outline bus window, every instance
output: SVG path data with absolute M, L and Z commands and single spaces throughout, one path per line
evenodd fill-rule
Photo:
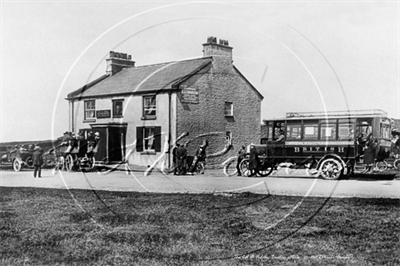
M 285 125 L 285 123 L 281 121 L 275 121 L 274 124 L 273 135 L 274 133 L 272 140 L 277 141 L 280 137 L 284 131 Z
M 267 140 L 268 140 L 272 141 L 273 139 L 273 121 L 272 123 L 271 121 L 267 123 L 268 127 L 267 125 Z
M 301 122 L 299 121 L 288 121 L 287 126 L 286 139 L 289 140 L 296 140 L 301 139 Z
M 372 126 L 366 121 L 359 122 L 362 122 L 358 124 L 357 127 L 356 132 L 356 136 L 360 143 L 364 143 L 371 138 L 372 134 Z
M 391 129 L 390 125 L 385 124 L 381 124 L 381 137 L 384 139 L 391 139 Z
M 304 140 L 317 140 L 318 138 L 318 121 L 304 121 Z
M 350 123 L 339 123 L 339 140 L 354 140 L 354 125 Z
M 336 121 L 328 121 L 327 123 L 325 122 L 321 124 L 321 140 L 336 140 Z

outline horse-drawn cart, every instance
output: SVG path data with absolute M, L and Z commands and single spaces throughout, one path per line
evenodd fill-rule
M 50 153 L 54 154 L 55 162 L 55 170 L 66 171 L 92 171 L 95 167 L 95 155 L 97 151 L 97 143 L 95 142 L 78 141 L 77 143 L 71 142 L 67 143 L 63 143 L 52 149 Z

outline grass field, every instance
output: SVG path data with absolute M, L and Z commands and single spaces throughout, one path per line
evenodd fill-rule
M 400 265 L 399 253 L 400 203 L 398 199 L 338 199 L 293 197 L 251 194 L 165 194 L 117 192 L 28 188 L 11 188 L 1 187 L 0 248 L 0 265 Z

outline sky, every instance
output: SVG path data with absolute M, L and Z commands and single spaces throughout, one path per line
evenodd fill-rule
M 400 69 L 399 62 L 400 14 L 399 1 L 187 1 L 180 2 L 160 1 L 1 1 L 0 100 L 0 142 L 55 139 L 68 129 L 69 106 L 65 99 L 67 94 L 106 73 L 106 60 L 109 50 L 131 54 L 137 66 L 202 57 L 202 44 L 211 36 L 227 40 L 232 47 L 234 64 L 264 97 L 261 106 L 261 119 L 284 117 L 287 112 L 300 112 L 381 109 L 387 112 L 390 117 L 400 119 Z

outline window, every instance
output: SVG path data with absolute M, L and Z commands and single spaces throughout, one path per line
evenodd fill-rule
M 137 127 L 136 134 L 137 132 L 137 139 L 136 150 L 139 152 L 155 152 L 153 153 L 162 151 L 161 150 L 161 127 Z
M 336 140 L 336 121 L 327 121 L 326 123 L 325 119 L 321 125 L 321 140 Z
M 272 134 L 269 136 L 270 139 L 275 141 L 279 139 L 280 139 L 282 134 L 284 135 L 285 131 L 285 123 L 281 121 L 277 121 L 273 122 L 273 137 Z
M 224 112 L 225 116 L 233 116 L 233 103 L 231 102 L 225 102 L 225 107 Z
M 304 121 L 304 139 L 307 140 L 317 140 L 318 138 L 318 121 Z
M 144 96 L 143 99 L 143 119 L 155 119 L 156 117 L 156 96 L 154 95 L 152 96 Z
M 84 119 L 87 120 L 94 119 L 96 118 L 95 113 L 95 100 L 91 100 L 89 101 L 85 101 L 84 104 Z
M 123 117 L 123 100 L 113 100 L 113 116 L 114 118 L 118 118 Z
M 385 124 L 381 124 L 381 137 L 385 139 L 391 139 L 391 130 L 390 125 Z
M 338 131 L 339 135 L 339 140 L 354 140 L 354 125 L 350 123 L 339 123 L 339 129 Z
M 301 139 L 301 122 L 288 122 L 287 126 L 286 139 L 289 140 L 297 140 Z

